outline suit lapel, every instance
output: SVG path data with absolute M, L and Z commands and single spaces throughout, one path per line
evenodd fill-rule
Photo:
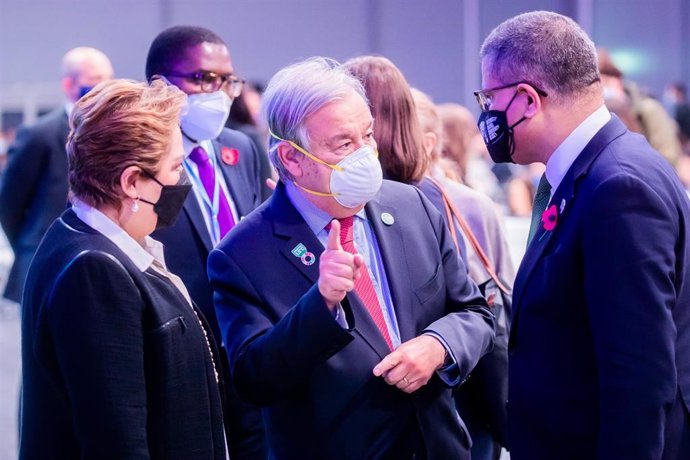
M 270 206 L 274 219 L 274 234 L 284 242 L 280 244 L 280 251 L 293 266 L 297 270 L 313 284 L 318 281 L 319 273 L 319 258 L 324 249 L 321 243 L 289 200 L 283 182 L 278 182 L 276 189 L 271 198 Z
M 606 146 L 616 138 L 625 133 L 626 129 L 616 116 L 612 114 L 612 119 L 597 133 L 578 156 L 573 164 L 567 172 L 555 193 L 548 207 L 555 206 L 558 211 L 556 226 L 551 231 L 547 231 L 541 223 L 528 247 L 517 274 L 514 286 L 514 306 L 513 331 L 523 298 L 523 293 L 534 270 L 543 255 L 551 240 L 556 238 L 560 227 L 568 217 L 568 213 L 573 201 L 577 199 L 577 188 L 581 179 L 585 177 L 594 161 Z
M 244 190 L 252 190 L 243 182 L 243 178 L 237 165 L 230 166 L 225 163 L 222 158 L 222 149 L 223 147 L 217 138 L 212 140 L 212 144 L 216 161 L 219 166 L 229 193 L 238 213 L 238 218 L 241 218 L 249 213 L 253 209 L 245 209 L 243 204 L 247 201 L 240 196 Z
M 388 283 L 402 343 L 414 337 L 414 322 L 412 318 L 412 303 L 410 293 L 411 280 L 405 258 L 400 256 L 405 254 L 401 225 L 393 220 L 392 225 L 385 225 L 382 220 L 382 214 L 387 213 L 395 219 L 396 213 L 395 209 L 373 200 L 367 204 L 366 209 L 368 220 L 376 238 Z M 375 323 L 364 306 L 362 305 L 366 327 L 366 339 L 382 357 L 390 352 L 384 339 Z
M 285 242 L 278 243 L 281 254 L 312 284 L 317 282 L 319 277 L 319 259 L 324 247 L 289 200 L 283 183 L 279 182 L 270 200 L 271 211 L 274 217 L 274 235 Z M 377 240 L 383 259 L 399 324 L 411 324 L 411 321 L 401 321 L 401 317 L 410 316 L 401 312 L 409 311 L 410 299 L 397 289 L 407 283 L 403 280 L 395 284 L 390 275 L 399 264 L 395 262 L 394 256 L 402 253 L 402 237 L 399 229 L 394 225 L 390 227 L 383 227 L 380 222 L 380 214 L 387 211 L 393 214 L 393 210 L 371 202 L 367 207 L 367 214 Z M 342 304 L 347 313 L 348 305 L 354 320 L 354 330 L 382 358 L 390 353 L 388 346 L 368 311 L 355 292 L 350 292 Z M 314 263 L 306 264 L 298 254 L 304 253 L 300 245 L 314 256 Z M 411 337 L 409 331 L 401 329 L 403 340 Z M 399 305 L 409 305 L 400 309 Z
M 213 245 L 206 223 L 203 213 L 199 205 L 195 192 L 193 191 L 188 194 L 183 206 L 183 210 L 190 222 L 192 226 L 204 244 L 209 253 L 213 248 Z
M 68 138 L 69 132 L 69 122 L 67 112 L 62 107 L 61 111 L 62 113 L 60 117 L 59 128 L 57 133 L 58 137 L 58 142 L 62 147 L 63 151 L 65 147 L 64 144 Z
M 56 137 L 54 141 L 57 147 L 56 154 L 52 156 L 51 163 L 56 161 L 58 170 L 64 172 L 63 184 L 65 195 L 65 203 L 66 207 L 70 207 L 69 198 L 69 187 L 67 173 L 68 173 L 69 165 L 66 149 L 66 143 L 69 133 L 69 122 L 67 113 L 65 109 L 61 107 L 61 114 L 58 115 L 58 129 L 55 131 Z

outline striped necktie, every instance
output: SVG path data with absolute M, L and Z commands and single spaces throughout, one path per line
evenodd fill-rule
M 378 297 L 369 274 L 365 263 L 361 268 L 363 271 L 361 276 L 355 280 L 355 292 L 362 301 L 377 327 L 383 336 L 390 349 L 393 350 L 393 345 L 383 313 Z M 358 254 L 354 244 L 354 216 L 339 219 L 341 226 L 340 237 L 343 250 L 352 254 Z
M 550 200 L 551 192 L 551 186 L 548 181 L 545 174 L 543 174 L 539 182 L 537 190 L 534 199 L 529 234 L 527 244 L 531 242 L 541 222 L 541 217 L 547 206 Z

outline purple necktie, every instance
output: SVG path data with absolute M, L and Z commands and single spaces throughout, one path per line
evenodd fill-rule
M 216 184 L 215 171 L 212 163 L 205 149 L 200 146 L 196 146 L 190 153 L 189 158 L 197 165 L 200 178 L 210 202 L 212 202 Z M 227 199 L 222 187 L 219 187 L 218 208 L 218 214 L 217 219 L 220 229 L 220 233 L 219 237 L 222 238 L 235 224 L 233 216 Z

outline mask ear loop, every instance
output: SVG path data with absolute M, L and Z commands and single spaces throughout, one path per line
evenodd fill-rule
M 269 134 L 274 138 L 280 141 L 286 142 L 291 146 L 311 159 L 316 162 L 326 166 L 336 171 L 340 171 L 341 172 L 345 170 L 342 167 L 337 165 L 332 165 L 318 158 L 311 154 L 301 147 L 292 141 L 281 138 L 276 135 L 269 129 Z
M 317 158 L 310 154 L 304 149 L 295 143 L 289 140 L 282 139 L 276 135 L 269 129 L 269 134 L 274 138 L 280 141 L 287 142 L 291 146 L 305 155 L 316 162 L 327 166 L 335 170 L 340 171 L 345 170 L 341 167 L 336 165 L 331 165 Z M 293 182 L 296 186 L 309 193 L 317 196 L 324 197 L 334 197 L 339 194 L 328 193 L 315 191 L 304 187 L 295 181 Z
M 509 147 L 509 154 L 512 159 L 515 150 L 514 133 L 514 128 L 527 119 L 527 117 L 523 116 L 520 120 L 511 126 L 507 128 Z
M 302 186 L 298 183 L 297 182 L 293 182 L 296 186 L 309 193 L 317 196 L 324 197 L 333 197 L 341 195 L 338 193 L 328 193 L 315 191 Z

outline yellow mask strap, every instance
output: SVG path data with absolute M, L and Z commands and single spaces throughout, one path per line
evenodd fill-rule
M 322 192 L 318 192 L 304 187 L 295 181 L 292 182 L 301 189 L 310 194 L 322 197 L 334 197 L 340 195 L 338 194 L 328 193 Z
M 331 168 L 332 169 L 338 171 L 343 171 L 344 169 L 337 165 L 332 165 L 327 163 L 311 154 L 301 147 L 292 141 L 281 138 L 276 135 L 269 129 L 269 134 L 274 138 L 280 141 L 286 142 L 291 146 L 311 159 L 316 162 Z M 325 196 L 334 196 L 329 194 L 324 195 Z M 313 193 L 319 195 L 318 191 Z

